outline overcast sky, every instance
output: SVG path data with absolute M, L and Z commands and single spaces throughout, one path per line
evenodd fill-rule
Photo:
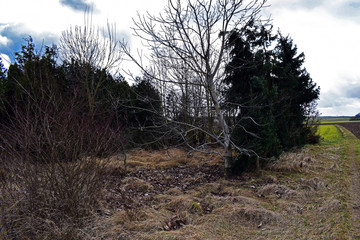
M 264 15 L 271 14 L 275 30 L 280 29 L 283 35 L 290 35 L 293 39 L 298 48 L 299 52 L 304 52 L 306 59 L 305 66 L 313 80 L 321 87 L 321 92 L 319 104 L 319 109 L 323 116 L 356 115 L 360 110 L 360 0 L 268 0 L 269 7 L 265 10 Z M 154 13 L 161 11 L 167 0 L 133 0 L 127 1 L 106 0 L 3 0 L 0 9 L 0 54 L 6 66 L 14 59 L 13 51 L 19 51 L 25 37 L 31 35 L 38 46 L 56 44 L 62 31 L 74 25 L 83 25 L 84 10 L 87 6 L 93 9 L 93 22 L 98 25 L 105 25 L 107 20 L 116 23 L 119 38 L 126 37 L 134 47 L 134 40 L 131 35 L 130 27 L 137 11 L 143 12 L 147 11 Z

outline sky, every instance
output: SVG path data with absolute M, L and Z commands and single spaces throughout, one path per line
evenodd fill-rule
M 297 46 L 299 52 L 305 52 L 305 67 L 314 81 L 321 87 L 320 99 L 318 103 L 318 108 L 322 116 L 352 116 L 360 112 L 360 0 L 268 0 L 267 5 L 263 12 L 263 16 L 270 16 L 275 30 L 279 29 L 283 35 L 289 35 Z M 25 43 L 24 38 L 31 35 L 37 45 L 37 50 L 41 52 L 41 46 L 56 44 L 60 38 L 61 32 L 72 26 L 84 24 L 84 9 L 89 8 L 93 11 L 92 17 L 94 24 L 104 26 L 108 21 L 116 24 L 118 39 L 126 38 L 132 47 L 137 46 L 138 42 L 133 36 L 130 28 L 133 24 L 132 18 L 136 18 L 138 10 L 142 14 L 147 11 L 151 13 L 159 13 L 168 0 L 134 0 L 128 1 L 106 0 L 2 0 L 0 11 L 0 56 L 3 60 L 3 64 L 7 66 L 14 61 L 14 52 L 21 50 L 21 45 Z

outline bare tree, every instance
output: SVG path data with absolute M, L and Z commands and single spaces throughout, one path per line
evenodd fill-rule
M 225 65 L 228 55 L 226 50 L 227 34 L 235 28 L 239 29 L 255 19 L 259 19 L 259 13 L 267 0 L 170 0 L 164 9 L 164 13 L 157 16 L 149 14 L 143 15 L 138 14 L 138 18 L 134 21 L 135 25 L 133 29 L 135 34 L 143 40 L 151 51 L 151 59 L 161 60 L 161 62 L 166 69 L 165 74 L 161 74 L 154 68 L 150 71 L 154 79 L 171 84 L 182 86 L 186 84 L 198 85 L 202 88 L 208 108 L 208 116 L 214 115 L 217 126 L 212 129 L 208 129 L 189 123 L 185 123 L 189 128 L 201 131 L 209 136 L 224 148 L 224 153 L 221 153 L 224 159 L 225 171 L 229 175 L 232 165 L 232 151 L 234 147 L 241 152 L 249 152 L 249 149 L 244 149 L 234 144 L 231 140 L 231 128 L 228 124 L 221 106 L 222 102 L 221 90 L 224 89 L 222 80 L 224 76 Z M 189 82 L 184 82 L 184 76 L 178 75 L 180 66 L 185 66 L 187 70 L 191 71 L 193 77 Z M 146 72 L 142 59 L 137 59 L 124 44 L 124 51 Z
M 105 70 L 105 72 L 115 74 L 115 69 L 120 63 L 123 55 L 116 37 L 116 28 L 115 24 L 111 24 L 108 22 L 105 28 L 101 30 L 99 27 L 95 27 L 92 22 L 92 16 L 91 12 L 87 11 L 84 14 L 84 26 L 75 26 L 63 31 L 60 40 L 60 58 L 65 62 L 75 62 L 87 67 L 83 68 L 81 74 L 82 81 L 86 88 L 87 93 L 88 103 L 90 110 L 94 110 L 95 95 L 96 95 L 104 79 L 94 82 L 94 80 L 89 77 L 90 68 Z

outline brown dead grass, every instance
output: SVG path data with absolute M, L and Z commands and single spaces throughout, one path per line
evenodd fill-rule
M 302 200 L 304 199 L 304 195 L 300 192 L 295 190 L 293 190 L 286 186 L 277 184 L 268 184 L 263 186 L 259 189 L 258 194 L 261 196 L 270 196 L 274 198 L 278 198 L 293 199 Z
M 268 169 L 273 171 L 284 172 L 288 171 L 291 172 L 302 172 L 307 170 L 308 169 L 313 169 L 315 166 L 312 164 L 315 160 L 311 153 L 310 153 L 308 149 L 303 149 L 297 152 L 287 152 L 282 154 L 279 159 L 275 161 L 275 163 L 268 166 Z
M 144 193 L 149 192 L 154 190 L 154 187 L 149 183 L 141 179 L 134 177 L 126 177 L 123 181 L 123 187 L 125 190 L 126 191 L 138 191 Z
M 200 172 L 221 166 L 222 162 L 218 156 L 199 153 L 188 154 L 180 149 L 172 149 L 157 151 L 136 150 L 127 154 L 128 173 L 125 177 L 122 160 L 113 159 L 106 171 L 118 185 L 111 193 L 122 191 L 133 199 L 129 204 L 112 205 L 112 201 L 128 201 L 126 197 L 115 198 L 104 204 L 102 212 L 83 230 L 85 239 L 133 239 L 160 240 L 177 239 L 181 240 L 204 239 L 320 239 L 343 239 L 347 236 L 347 199 L 342 179 L 344 164 L 340 149 L 325 155 L 320 145 L 300 151 L 283 154 L 279 161 L 259 172 L 246 174 L 240 178 L 228 179 L 222 178 L 201 179 L 208 176 Z M 192 176 L 187 176 L 185 172 L 196 169 Z M 330 168 L 335 162 L 339 168 Z M 153 176 L 149 175 L 153 171 Z
M 217 164 L 222 162 L 221 158 L 218 154 L 212 153 L 206 153 L 194 152 L 190 153 L 184 149 L 174 148 L 169 149 L 155 150 L 151 151 L 142 149 L 135 149 L 130 151 L 126 153 L 126 157 L 127 167 L 131 170 L 143 167 L 164 168 L 172 167 L 176 167 L 180 165 L 197 165 L 206 163 L 207 164 Z M 113 157 L 111 163 L 112 166 L 123 166 L 124 155 L 122 154 Z M 221 149 L 217 149 L 217 151 L 221 152 Z
M 265 225 L 280 225 L 284 221 L 284 217 L 280 214 L 270 210 L 264 208 L 254 207 L 253 206 L 241 207 L 236 206 L 230 209 L 226 209 L 225 212 L 221 209 L 213 214 L 217 213 L 221 215 L 225 214 L 226 211 L 230 213 L 228 216 L 229 221 L 233 221 L 235 223 L 241 223 L 250 227 L 261 227 Z

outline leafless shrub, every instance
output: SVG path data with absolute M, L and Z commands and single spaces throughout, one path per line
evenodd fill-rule
M 320 114 L 318 110 L 317 109 L 317 105 L 318 105 L 316 101 L 312 101 L 314 102 L 308 103 L 305 107 L 305 117 L 306 115 L 305 124 L 305 128 L 308 129 L 309 133 L 307 137 L 307 142 L 311 144 L 315 144 L 320 142 L 320 136 L 318 133 L 318 127 L 320 122 L 319 118 Z
M 87 160 L 68 163 L 58 163 L 38 164 L 30 163 L 12 164 L 11 172 L 13 176 L 7 179 L 7 182 L 1 185 L 1 228 L 5 230 L 9 239 L 16 239 L 26 237 L 33 239 L 44 239 L 48 238 L 61 239 L 77 239 L 76 235 L 77 227 L 81 226 L 82 219 L 87 217 L 96 209 L 102 182 L 101 181 L 100 174 L 101 166 L 97 165 L 94 161 Z
M 98 203 L 100 196 L 103 182 L 102 173 L 107 162 L 105 159 L 118 150 L 122 142 L 120 130 L 111 119 L 91 113 L 82 112 L 76 99 L 66 102 L 53 96 L 35 101 L 29 95 L 28 106 L 14 106 L 6 124 L 2 124 L 0 128 L 0 165 L 4 169 L 3 174 L 4 181 L 0 181 L 0 228 L 4 238 L 11 239 L 79 239 L 79 230 L 82 226 L 86 218 L 90 217 L 99 207 Z

